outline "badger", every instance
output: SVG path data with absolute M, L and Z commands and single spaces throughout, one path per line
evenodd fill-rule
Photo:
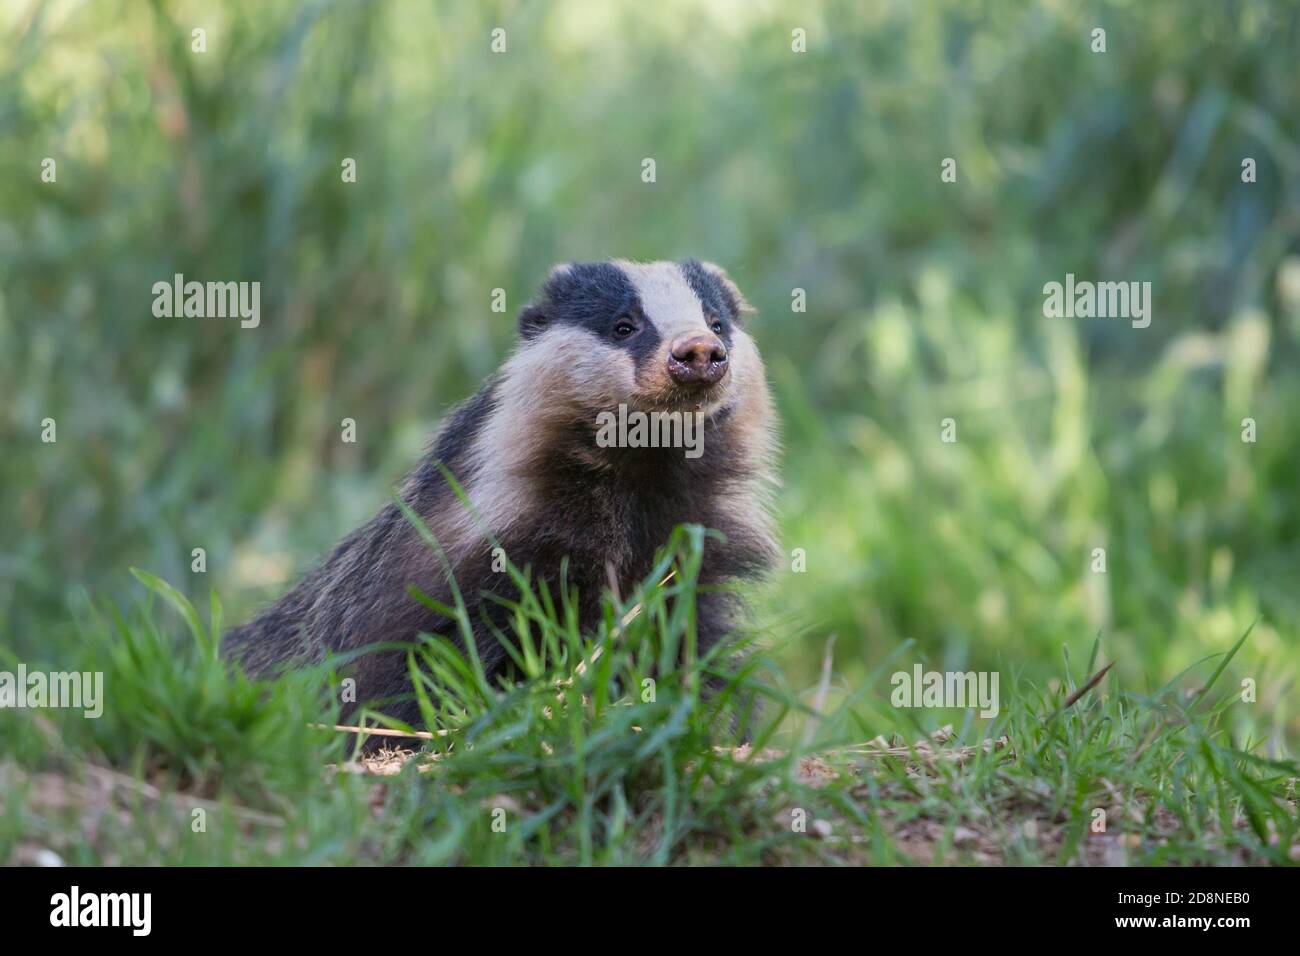
M 507 672 L 511 658 L 495 633 L 508 630 L 499 598 L 514 599 L 512 578 L 493 560 L 495 547 L 554 594 L 561 583 L 576 592 L 579 622 L 586 633 L 599 624 L 606 587 L 628 595 L 652 570 L 656 553 L 677 525 L 693 523 L 721 533 L 707 537 L 698 578 L 696 647 L 703 654 L 735 632 L 742 607 L 732 583 L 761 576 L 777 558 L 770 507 L 777 447 L 774 411 L 760 355 L 744 324 L 752 309 L 722 267 L 689 259 L 643 263 L 621 260 L 554 267 L 539 294 L 518 316 L 518 346 L 479 391 L 452 411 L 423 461 L 403 481 L 396 494 L 427 527 L 443 553 L 433 550 L 395 500 L 351 535 L 282 598 L 224 637 L 222 651 L 252 676 L 384 643 L 390 649 L 360 654 L 350 666 L 358 694 L 345 715 L 365 705 L 415 727 L 420 724 L 405 653 L 391 649 L 392 642 L 413 642 L 422 634 L 444 635 L 466 651 L 454 623 L 411 595 L 412 586 L 450 606 L 455 582 L 470 614 L 475 651 L 489 676 Z M 670 442 L 609 441 L 608 422 L 616 413 L 694 415 L 699 427 L 696 455 Z

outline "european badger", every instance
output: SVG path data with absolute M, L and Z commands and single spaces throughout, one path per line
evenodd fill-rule
M 489 527 L 510 560 L 556 593 L 562 559 L 568 558 L 567 581 L 576 589 L 583 628 L 599 621 L 601 592 L 612 581 L 625 595 L 651 571 L 654 553 L 677 524 L 692 522 L 723 532 L 726 542 L 707 541 L 699 581 L 707 586 L 759 574 L 777 557 L 765 504 L 775 456 L 774 413 L 759 353 L 741 321 L 750 308 L 727 274 L 714 264 L 688 261 L 641 264 L 625 261 L 565 265 L 554 268 L 538 300 L 524 308 L 519 319 L 520 342 L 510 359 L 452 414 L 423 463 L 408 476 L 399 493 L 441 544 L 474 623 L 476 649 L 488 673 L 500 673 L 510 661 L 487 621 L 503 625 L 500 605 L 482 595 L 516 596 L 509 576 L 494 569 Z M 224 651 L 256 676 L 292 660 L 319 661 L 325 649 L 342 653 L 379 642 L 413 641 L 419 632 L 458 635 L 449 621 L 410 596 L 408 585 L 451 604 L 445 566 L 395 504 L 391 502 L 278 602 L 225 638 Z M 629 411 L 702 413 L 703 454 L 688 456 L 681 447 L 610 447 L 598 439 L 598 416 L 623 404 Z M 358 700 L 413 725 L 419 720 L 403 652 L 379 651 L 352 664 Z M 697 645 L 702 653 L 728 634 L 738 609 L 734 593 L 715 590 L 697 598 Z M 446 482 L 439 462 L 455 477 L 473 506 L 472 514 Z

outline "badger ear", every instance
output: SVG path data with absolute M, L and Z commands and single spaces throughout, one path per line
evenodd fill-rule
M 520 313 L 518 325 L 521 337 L 525 339 L 534 337 L 550 326 L 550 317 L 546 314 L 549 303 L 564 299 L 566 289 L 570 282 L 573 266 L 569 263 L 561 263 L 552 267 L 542 287 L 540 301 L 528 304 Z
M 549 320 L 542 306 L 531 302 L 521 311 L 518 323 L 519 333 L 522 339 L 530 339 L 544 331 L 549 326 Z
M 744 296 L 725 270 L 720 266 L 710 261 L 701 261 L 701 265 L 703 269 L 719 280 L 735 314 L 740 317 L 752 314 L 757 312 Z

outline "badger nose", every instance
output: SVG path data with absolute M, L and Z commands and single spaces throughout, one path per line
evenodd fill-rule
M 696 385 L 709 386 L 717 383 L 725 375 L 728 362 L 727 351 L 723 342 L 714 336 L 701 334 L 677 337 L 671 344 L 667 361 L 668 371 L 673 380 L 680 385 Z

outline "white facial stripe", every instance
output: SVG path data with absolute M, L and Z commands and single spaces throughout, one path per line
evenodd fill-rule
M 751 378 L 761 383 L 765 381 L 761 359 L 753 340 L 743 329 L 735 328 L 731 332 L 732 343 L 728 350 L 733 388 L 743 396 L 753 385 Z
M 701 303 L 676 263 L 668 262 L 636 263 L 625 260 L 617 260 L 613 263 L 626 274 L 639 296 L 643 310 L 657 330 L 665 346 L 680 335 L 692 332 L 704 333 L 708 331 Z
M 498 400 L 500 407 L 516 409 L 521 417 L 561 417 L 575 407 L 616 402 L 635 385 L 634 366 L 626 351 L 603 342 L 586 329 L 559 325 L 522 344 L 503 368 Z

